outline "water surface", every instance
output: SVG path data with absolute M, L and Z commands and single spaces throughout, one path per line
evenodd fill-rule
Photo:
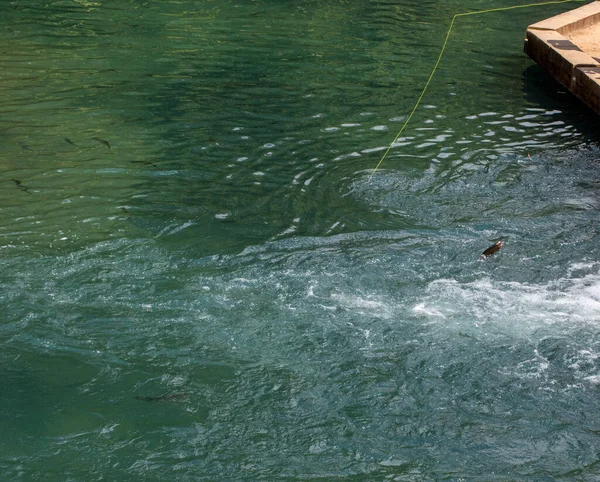
M 458 19 L 442 64 L 413 119 L 373 178 L 372 170 L 410 112 L 434 64 L 453 13 L 487 7 L 475 2 L 288 2 L 28 1 L 14 0 L 1 7 L 0 158 L 1 347 L 0 466 L 7 480 L 461 480 L 592 480 L 599 475 L 600 271 L 598 232 L 600 121 L 521 54 L 525 26 L 569 7 L 551 6 Z M 477 256 L 500 237 L 506 247 L 484 263 Z

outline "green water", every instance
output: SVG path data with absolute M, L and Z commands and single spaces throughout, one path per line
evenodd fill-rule
M 458 19 L 442 63 L 413 120 L 372 179 L 371 172 L 411 110 L 435 62 L 454 12 L 512 5 L 508 2 L 227 1 L 7 0 L 0 5 L 0 301 L 0 479 L 21 481 L 368 480 L 596 480 L 600 475 L 600 257 L 598 230 L 600 121 L 522 54 L 525 26 L 571 7 L 565 4 Z M 477 256 L 500 237 L 506 247 L 484 263 Z

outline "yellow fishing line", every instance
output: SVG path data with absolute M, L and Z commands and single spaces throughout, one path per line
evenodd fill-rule
M 466 12 L 455 14 L 452 19 L 439 55 L 432 71 L 414 107 L 396 136 L 387 148 L 381 159 L 373 170 L 369 178 L 369 182 L 379 167 L 408 124 L 418 107 L 432 79 L 441 60 L 446 47 L 455 21 L 457 17 L 509 10 L 556 4 L 585 1 L 587 0 L 555 0 L 546 2 L 496 8 L 478 11 Z

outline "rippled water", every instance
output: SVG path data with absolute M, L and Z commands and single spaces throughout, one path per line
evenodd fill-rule
M 552 6 L 459 19 L 439 71 L 414 118 L 371 180 L 371 172 L 411 110 L 433 66 L 453 13 L 482 8 L 478 3 L 300 2 L 13 0 L 1 7 L 0 52 L 0 233 L 2 322 L 0 326 L 0 465 L 4 480 L 516 480 L 593 480 L 600 475 L 600 251 L 598 244 L 600 121 L 521 54 L 525 26 L 568 8 Z M 483 263 L 477 256 L 500 237 L 506 247 Z

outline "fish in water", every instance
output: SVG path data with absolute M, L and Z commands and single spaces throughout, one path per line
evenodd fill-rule
M 93 140 L 104 145 L 110 149 L 111 147 L 108 141 L 105 140 L 98 137 L 92 137 L 92 141 Z
M 157 165 L 150 161 L 146 160 L 132 160 L 131 163 L 137 164 L 150 165 L 156 168 L 158 167 Z
M 67 137 L 64 138 L 65 142 L 66 142 L 71 145 L 75 145 L 75 144 L 72 140 Z
M 136 396 L 135 399 L 149 402 L 168 402 L 182 400 L 187 399 L 187 393 L 176 393 L 172 394 L 166 394 L 158 396 Z
M 481 259 L 485 259 L 489 257 L 498 251 L 502 248 L 504 244 L 503 240 L 500 240 L 488 248 L 482 253 L 481 258 Z
M 31 193 L 26 186 L 22 185 L 22 183 L 20 180 L 16 179 L 12 179 L 12 180 L 16 185 L 19 189 L 30 194 L 32 194 Z

